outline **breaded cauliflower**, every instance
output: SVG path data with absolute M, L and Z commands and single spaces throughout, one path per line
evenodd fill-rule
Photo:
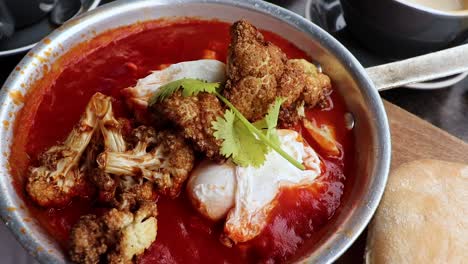
M 153 184 L 142 179 L 136 179 L 130 176 L 120 176 L 107 173 L 98 167 L 97 159 L 99 154 L 104 151 L 119 152 L 125 152 L 127 148 L 137 144 L 138 139 L 128 142 L 125 139 L 125 131 L 129 125 L 128 120 L 115 118 L 110 100 L 107 105 L 103 105 L 98 114 L 99 122 L 99 133 L 95 134 L 87 150 L 87 160 L 89 160 L 89 167 L 94 168 L 89 174 L 91 181 L 97 189 L 99 194 L 98 198 L 101 203 L 107 204 L 122 210 L 129 210 L 135 207 L 139 203 L 154 200 Z
M 149 202 L 154 202 L 156 197 L 155 192 L 154 183 L 141 179 L 137 181 L 132 177 L 128 176 L 129 177 L 118 178 L 120 179 L 118 188 L 114 197 L 111 203 L 112 206 L 120 210 L 134 210 L 139 204 Z
M 98 114 L 107 103 L 109 98 L 97 92 L 91 99 L 86 108 L 86 109 L 79 122 L 74 128 L 63 143 L 52 147 L 39 156 L 40 167 L 31 167 L 26 184 L 26 190 L 32 199 L 38 204 L 45 207 L 54 207 L 63 206 L 69 203 L 73 197 L 88 195 L 91 188 L 85 173 L 88 169 L 86 160 L 88 155 L 83 155 L 94 134 L 98 127 L 99 121 Z
M 315 65 L 303 59 L 290 59 L 287 62 L 282 76 L 278 86 L 277 95 L 278 96 L 286 99 L 282 106 L 279 117 L 280 123 L 283 127 L 288 127 L 292 126 L 299 121 L 300 117 L 299 109 L 305 106 L 312 107 L 324 100 L 331 90 L 331 83 L 329 77 L 319 71 Z
M 161 102 L 154 104 L 152 107 L 153 112 L 157 115 L 167 119 L 177 126 L 181 131 L 181 135 L 194 144 L 195 148 L 199 151 L 205 154 L 208 158 L 216 160 L 221 160 L 225 158 L 219 153 L 222 141 L 214 137 L 214 132 L 211 123 L 224 113 L 224 109 L 217 97 L 215 95 L 206 93 L 200 93 L 196 96 L 184 97 L 180 91 L 175 93 Z
M 192 148 L 185 143 L 184 139 L 169 131 L 163 131 L 158 133 L 152 128 L 141 126 L 132 131 L 132 138 L 128 142 L 133 142 L 134 148 L 128 151 L 120 152 L 106 150 L 98 156 L 98 160 L 99 168 L 105 173 L 121 176 L 133 176 L 135 180 L 144 179 L 156 184 L 160 193 L 174 197 L 180 193 L 181 186 L 188 176 L 194 165 L 194 154 Z
M 327 96 L 331 88 L 330 78 L 318 70 L 313 64 L 301 59 L 287 59 L 285 54 L 275 45 L 266 41 L 258 30 L 248 22 L 242 20 L 233 24 L 231 28 L 231 43 L 229 50 L 227 69 L 228 73 L 228 79 L 223 93 L 239 110 L 250 121 L 258 120 L 266 114 L 269 106 L 276 97 L 282 97 L 286 99 L 281 110 L 280 123 L 288 125 L 294 124 L 299 120 L 298 109 L 304 106 L 313 107 Z
M 160 70 L 155 71 L 144 78 L 138 80 L 137 84 L 133 87 L 123 89 L 122 92 L 126 99 L 127 104 L 132 108 L 136 118 L 145 124 L 153 124 L 161 119 L 158 118 L 153 118 L 149 115 L 147 110 L 149 101 L 152 95 L 158 91 L 160 87 L 168 83 L 185 78 L 197 79 L 204 80 L 208 82 L 225 82 L 225 64 L 214 59 L 215 55 L 213 51 L 205 50 L 204 59 L 200 60 L 182 62 L 170 65 L 166 65 Z
M 106 102 L 106 104 L 101 107 L 98 117 L 99 117 L 99 128 L 102 135 L 105 149 L 113 151 L 122 152 L 126 150 L 126 143 L 124 139 L 123 130 L 128 121 L 124 119 L 117 120 L 114 115 L 112 104 L 109 98 Z
M 120 183 L 120 179 L 114 175 L 108 174 L 99 169 L 96 161 L 99 153 L 103 152 L 105 150 L 120 152 L 126 151 L 127 147 L 127 143 L 124 139 L 124 128 L 128 125 L 128 121 L 124 119 L 116 119 L 112 108 L 112 104 L 109 99 L 106 104 L 100 107 L 98 116 L 99 120 L 98 124 L 99 132 L 95 134 L 88 148 L 88 156 L 90 167 L 94 168 L 89 174 L 91 182 L 97 187 L 98 193 L 98 198 L 100 202 L 115 204 L 116 197 Z
M 112 209 L 100 217 L 93 215 L 88 215 L 82 216 L 78 222 L 72 229 L 70 237 L 70 250 L 69 252 L 71 260 L 77 263 L 94 264 L 105 260 L 106 263 L 115 264 L 120 264 L 135 263 L 135 258 L 140 255 L 155 241 L 157 234 L 157 208 L 155 203 L 143 203 L 135 213 L 125 210 Z
M 284 107 L 288 107 L 298 100 L 305 102 L 305 105 L 314 106 L 322 100 L 323 100 L 331 88 L 331 85 L 329 77 L 319 71 L 315 65 L 303 59 L 289 59 L 286 64 L 285 70 L 281 78 L 278 88 L 277 95 L 286 99 L 286 100 L 283 104 Z
M 228 79 L 223 93 L 226 98 L 231 101 L 246 118 L 253 121 L 263 118 L 268 109 L 269 105 L 275 100 L 278 83 L 284 70 L 284 64 L 288 58 L 279 48 L 273 44 L 264 40 L 263 35 L 252 25 L 244 20 L 242 20 L 234 23 L 231 27 L 231 42 L 227 62 L 227 67 Z

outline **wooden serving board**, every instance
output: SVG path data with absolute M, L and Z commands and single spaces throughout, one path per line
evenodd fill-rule
M 453 162 L 468 163 L 468 144 L 465 142 L 436 127 L 412 114 L 384 100 L 385 106 L 390 125 L 392 142 L 392 161 L 391 168 L 394 169 L 404 163 L 420 159 L 435 159 L 449 161 Z
M 440 129 L 412 114 L 391 103 L 384 101 L 384 103 L 389 121 L 392 143 L 392 154 L 391 171 L 395 169 L 404 163 L 421 159 L 435 159 L 454 162 L 468 163 L 468 143 L 461 140 Z M 365 236 L 368 234 L 366 229 L 351 247 L 336 263 L 347 264 L 364 263 Z

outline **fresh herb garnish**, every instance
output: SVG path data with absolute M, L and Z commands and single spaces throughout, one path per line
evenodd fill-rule
M 223 156 L 232 158 L 233 162 L 241 166 L 247 166 L 260 167 L 265 161 L 265 155 L 268 151 L 268 146 L 256 138 L 255 136 L 236 115 L 233 110 L 226 110 L 226 111 L 223 117 L 218 117 L 217 120 L 212 122 L 212 126 L 215 131 L 214 136 L 218 139 L 223 140 L 220 151 Z
M 252 124 L 256 127 L 256 128 L 264 132 L 265 136 L 274 143 L 280 146 L 280 142 L 276 130 L 277 124 L 280 108 L 285 99 L 279 97 L 274 100 L 276 101 L 270 106 L 270 107 L 267 113 L 264 118 Z
M 263 119 L 258 121 L 253 124 L 248 121 L 237 108 L 233 105 L 223 96 L 218 91 L 221 85 L 220 83 L 209 83 L 201 80 L 191 79 L 181 79 L 167 84 L 160 87 L 156 93 L 150 100 L 149 105 L 162 101 L 180 89 L 182 89 L 182 94 L 184 97 L 196 95 L 201 92 L 205 92 L 215 94 L 221 101 L 227 105 L 230 109 L 226 111 L 223 117 L 218 117 L 217 120 L 212 122 L 212 126 L 215 131 L 214 136 L 218 139 L 223 140 L 221 148 L 221 154 L 228 158 L 232 158 L 233 162 L 241 166 L 248 166 L 259 167 L 265 162 L 266 154 L 272 149 L 299 169 L 304 170 L 304 166 L 280 148 L 280 142 L 276 130 L 277 123 L 279 112 L 281 105 L 285 100 L 281 98 L 277 98 Z
M 217 91 L 220 87 L 220 83 L 209 83 L 205 81 L 201 80 L 185 78 L 183 79 L 177 80 L 166 84 L 160 87 L 150 100 L 149 104 L 151 105 L 157 102 L 160 102 L 167 98 L 180 89 L 182 89 L 182 95 L 185 97 L 191 96 L 195 96 L 201 92 L 213 93 Z
M 253 137 L 257 136 L 256 140 L 261 142 L 274 150 L 284 158 L 299 169 L 304 170 L 304 166 L 280 148 L 279 140 L 275 140 L 278 142 L 274 142 L 271 140 L 263 133 L 245 118 L 228 100 L 221 95 L 219 93 L 215 92 L 219 99 L 225 103 L 242 123 L 251 133 Z M 269 112 L 273 109 L 276 109 L 276 106 L 273 106 Z M 253 163 L 249 165 L 255 166 L 255 162 L 251 162 Z M 281 102 L 281 100 L 276 100 L 275 103 Z M 268 148 L 264 154 L 264 155 L 268 152 Z M 276 119 L 277 121 L 278 114 L 276 114 Z

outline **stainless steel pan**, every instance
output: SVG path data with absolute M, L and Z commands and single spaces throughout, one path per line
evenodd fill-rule
M 260 28 L 272 31 L 287 39 L 309 54 L 323 69 L 330 76 L 338 92 L 344 97 L 347 107 L 354 117 L 355 122 L 354 131 L 356 145 L 354 175 L 357 180 L 347 185 L 341 206 L 315 247 L 302 259 L 315 263 L 329 263 L 338 258 L 353 242 L 364 229 L 371 218 L 382 196 L 389 170 L 391 149 L 389 126 L 383 105 L 377 89 L 404 84 L 404 82 L 392 82 L 401 76 L 395 73 L 408 63 L 391 67 L 377 67 L 366 71 L 345 47 L 327 33 L 315 25 L 294 13 L 259 0 L 234 1 L 226 0 L 139 0 L 135 1 L 121 1 L 106 5 L 75 19 L 50 35 L 50 43 L 39 43 L 18 65 L 22 72 L 16 70 L 11 74 L 0 93 L 0 119 L 13 124 L 16 117 L 9 112 L 16 113 L 22 106 L 15 103 L 10 95 L 16 90 L 25 95 L 33 83 L 44 74 L 43 65 L 50 67 L 58 57 L 50 58 L 46 61 L 39 60 L 39 56 L 46 57 L 44 52 L 63 54 L 71 47 L 109 29 L 147 20 L 189 16 L 233 22 L 241 18 L 247 19 Z M 0 211 L 2 218 L 23 246 L 42 263 L 66 263 L 66 257 L 55 241 L 35 222 L 23 221 L 27 217 L 35 218 L 25 209 L 21 209 L 23 203 L 13 187 L 9 167 L 16 164 L 8 164 L 8 155 L 12 138 L 12 125 L 0 130 L 0 148 L 5 155 L 0 155 L 0 172 L 2 176 L 0 183 Z M 422 81 L 421 75 L 411 74 L 410 82 Z M 431 68 L 418 65 L 419 74 Z

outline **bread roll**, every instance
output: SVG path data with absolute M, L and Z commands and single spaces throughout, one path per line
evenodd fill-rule
M 468 165 L 431 160 L 422 160 L 405 164 L 391 174 L 381 203 L 369 227 L 366 251 L 366 263 L 381 264 L 397 264 L 414 263 L 429 264 L 468 263 Z

